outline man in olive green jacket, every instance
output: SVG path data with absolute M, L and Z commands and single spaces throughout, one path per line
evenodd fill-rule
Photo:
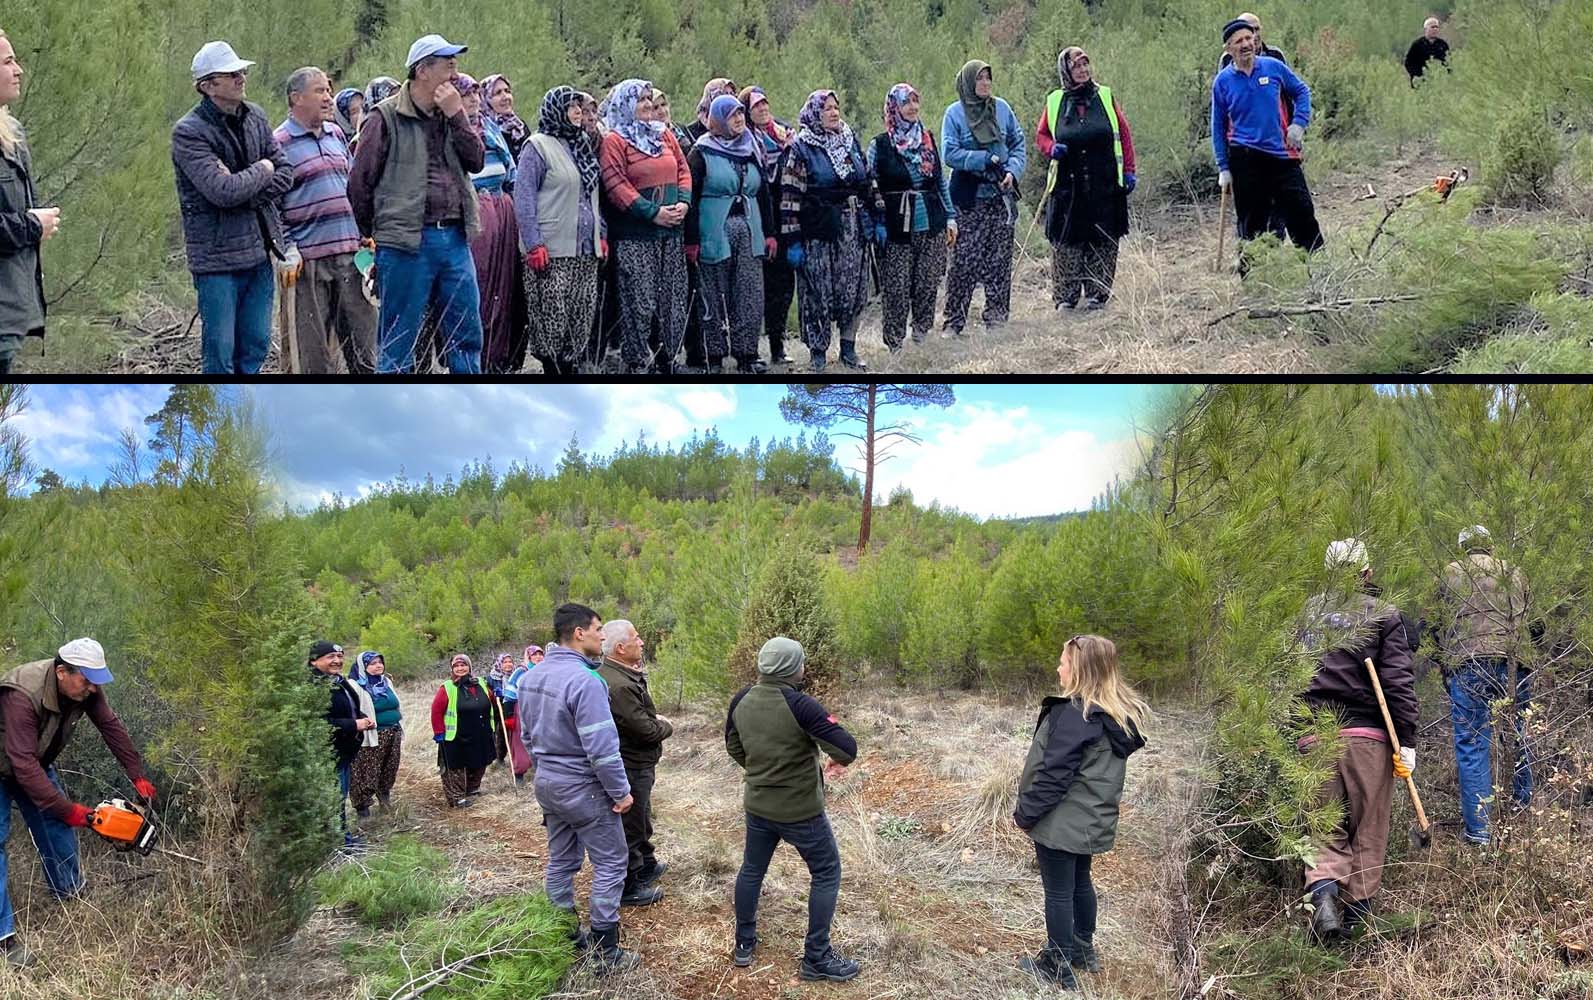
M 673 733 L 669 719 L 659 716 L 649 693 L 643 664 L 645 644 L 632 623 L 622 618 L 604 623 L 602 643 L 604 658 L 597 672 L 607 682 L 611 711 L 618 733 L 622 759 L 635 803 L 622 817 L 629 855 L 627 876 L 620 905 L 625 906 L 648 905 L 663 898 L 665 891 L 654 884 L 669 867 L 657 860 L 652 839 L 653 832 L 650 801 L 663 742 Z
M 734 961 L 737 966 L 750 966 L 757 942 L 756 913 L 762 882 L 775 849 L 783 839 L 797 849 L 810 870 L 809 923 L 799 974 L 803 980 L 847 981 L 859 975 L 859 965 L 837 954 L 830 945 L 830 929 L 838 896 L 841 870 L 838 846 L 825 814 L 823 780 L 819 762 L 821 751 L 834 761 L 824 770 L 834 775 L 857 758 L 855 740 L 817 700 L 797 690 L 804 676 L 805 653 L 798 641 L 777 636 L 764 644 L 757 659 L 758 681 L 736 694 L 729 707 L 725 735 L 727 751 L 745 771 L 744 796 L 747 824 L 744 860 L 735 886 L 736 934 Z

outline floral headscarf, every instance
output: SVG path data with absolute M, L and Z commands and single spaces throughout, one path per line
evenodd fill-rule
M 500 115 L 492 109 L 491 103 L 500 84 L 512 91 L 512 86 L 503 74 L 492 74 L 481 81 L 484 105 L 483 114 L 495 122 L 508 142 L 516 148 L 528 137 L 529 130 L 526 124 L 515 111 L 511 111 L 505 115 Z
M 584 127 L 569 121 L 567 114 L 571 104 L 584 104 L 585 95 L 569 86 L 558 86 L 547 92 L 543 97 L 539 111 L 538 130 L 563 142 L 570 151 L 580 173 L 584 190 L 589 193 L 596 190 L 600 177 L 600 166 L 594 151 L 591 137 Z
M 773 143 L 776 150 L 785 147 L 793 137 L 791 131 L 778 123 L 772 114 L 768 123 L 760 128 L 752 123 L 751 114 L 753 107 L 758 103 L 768 103 L 767 95 L 760 87 L 750 86 L 740 91 L 739 100 L 747 112 L 749 128 L 762 133 Z
M 1075 46 L 1071 46 L 1062 50 L 1058 57 L 1057 67 L 1061 85 L 1065 92 L 1082 96 L 1088 96 L 1094 92 L 1095 86 L 1093 78 L 1083 84 L 1075 84 L 1072 77 L 1073 64 L 1079 56 L 1087 56 L 1082 48 Z
M 337 93 L 334 103 L 335 109 L 335 122 L 348 138 L 352 139 L 356 132 L 352 120 L 350 106 L 353 98 L 359 96 L 363 101 L 364 97 L 362 92 L 355 88 L 345 88 Z
M 467 98 L 473 95 L 481 94 L 481 88 L 478 82 L 472 77 L 464 73 L 459 73 L 454 83 L 455 87 L 462 98 Z M 483 130 L 484 106 L 484 97 L 477 110 L 473 116 L 467 115 L 470 124 L 479 136 Z
M 388 98 L 399 89 L 401 83 L 392 77 L 380 76 L 371 80 L 366 87 L 365 94 L 368 108 Z
M 663 123 L 655 121 L 641 121 L 635 118 L 636 104 L 642 100 L 651 101 L 652 87 L 650 82 L 632 78 L 617 84 L 609 95 L 605 120 L 610 130 L 619 134 L 631 145 L 648 157 L 660 156 L 664 149 L 663 136 L 665 129 Z
M 899 153 L 911 163 L 915 164 L 925 176 L 933 174 L 936 168 L 935 150 L 921 121 L 906 122 L 901 116 L 900 109 L 908 103 L 911 98 L 920 96 L 918 91 L 906 82 L 894 85 L 887 94 L 884 106 L 884 118 L 887 134 Z
M 699 102 L 696 112 L 698 121 L 706 127 L 709 123 L 709 114 L 713 100 L 721 96 L 737 96 L 737 90 L 733 82 L 727 78 L 714 78 L 705 85 L 703 95 Z
M 849 125 L 843 119 L 839 131 L 830 133 L 822 124 L 822 111 L 827 100 L 834 98 L 839 102 L 833 90 L 820 90 L 811 93 L 799 115 L 800 129 L 797 140 L 825 151 L 838 177 L 843 180 L 849 178 L 856 168 L 852 155 L 855 139 Z

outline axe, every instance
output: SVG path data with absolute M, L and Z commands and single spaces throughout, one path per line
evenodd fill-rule
M 1412 846 L 1419 848 L 1429 847 L 1431 843 L 1431 825 L 1427 818 L 1412 776 L 1407 776 L 1405 780 L 1416 814 L 1416 824 L 1410 828 L 1409 835 Z M 1372 683 L 1395 754 L 1399 753 L 1399 743 L 1373 661 L 1369 656 L 1364 661 Z

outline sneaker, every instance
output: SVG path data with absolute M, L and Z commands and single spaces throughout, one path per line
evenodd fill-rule
M 1017 964 L 1020 970 L 1037 978 L 1042 982 L 1057 984 L 1067 989 L 1078 989 L 1079 985 L 1069 964 L 1048 948 L 1035 957 L 1026 956 L 1020 959 Z
M 860 966 L 856 962 L 841 957 L 831 949 L 820 960 L 814 961 L 804 957 L 799 966 L 799 975 L 802 980 L 845 982 L 854 978 L 860 973 Z
M 1083 308 L 1088 311 L 1093 311 L 1102 309 L 1106 307 L 1108 300 L 1104 298 L 1099 298 L 1091 297 L 1086 302 Z
M 471 805 L 471 799 L 467 797 L 466 798 L 462 798 L 453 804 L 453 808 L 464 808 Z
M 733 962 L 734 966 L 745 968 L 751 965 L 758 943 L 756 938 L 748 943 L 736 942 L 734 949 Z
M 620 906 L 644 906 L 651 905 L 663 899 L 666 891 L 651 884 L 638 884 L 626 889 L 620 899 Z
M 963 337 L 963 330 L 960 328 L 948 328 L 942 328 L 941 335 L 942 339 L 954 339 Z
M 0 951 L 3 951 L 4 961 L 14 969 L 25 969 L 36 964 L 36 956 L 24 945 L 19 936 L 14 933 L 0 941 Z
M 791 358 L 785 354 L 782 350 L 774 354 L 769 361 L 769 365 L 773 366 L 778 365 L 789 365 L 793 363 Z
M 1076 971 L 1095 973 L 1100 971 L 1101 967 L 1098 955 L 1091 941 L 1075 935 L 1072 947 L 1068 956 L 1068 964 Z

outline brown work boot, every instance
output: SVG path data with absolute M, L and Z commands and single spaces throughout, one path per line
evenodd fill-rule
M 24 969 L 36 965 L 36 957 L 23 943 L 18 935 L 14 933 L 0 941 L 0 950 L 3 950 L 5 962 L 15 969 Z

